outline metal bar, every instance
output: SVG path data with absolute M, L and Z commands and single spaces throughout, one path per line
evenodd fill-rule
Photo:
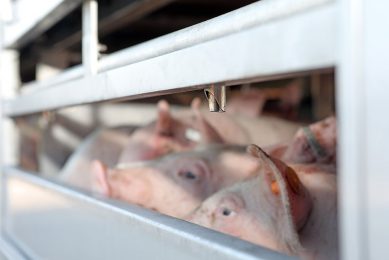
M 338 77 L 337 92 L 340 143 L 339 150 L 339 189 L 341 249 L 342 259 L 349 260 L 380 259 L 389 259 L 388 247 L 389 231 L 388 221 L 389 217 L 389 201 L 387 165 L 388 161 L 387 155 L 389 124 L 384 111 L 388 111 L 389 107 L 388 102 L 389 98 L 387 69 L 389 65 L 389 55 L 386 50 L 389 43 L 389 37 L 380 30 L 382 24 L 387 24 L 389 20 L 385 11 L 389 7 L 389 3 L 376 0 L 342 0 L 340 7 L 341 28 L 340 35 L 340 63 L 337 73 Z
M 85 71 L 87 76 L 95 75 L 97 73 L 98 65 L 98 19 L 97 0 L 84 0 L 82 14 L 82 28 L 83 32 L 82 43 L 82 60 Z
M 152 12 L 161 8 L 176 0 L 134 0 L 130 1 L 126 0 L 120 0 L 112 2 L 109 9 L 103 7 L 100 13 L 99 28 L 98 28 L 100 37 L 118 29 L 122 26 L 131 22 L 136 21 Z M 64 50 L 73 46 L 80 42 L 82 36 L 82 32 L 78 30 L 74 30 L 66 33 L 68 34 L 65 38 L 64 35 L 58 35 L 57 43 L 52 46 L 52 49 L 56 51 Z
M 389 227 L 388 223 L 389 215 L 389 192 L 388 188 L 389 180 L 389 176 L 387 170 L 388 159 L 387 150 L 389 143 L 387 136 L 389 132 L 389 121 L 382 112 L 389 111 L 389 80 L 387 72 L 389 67 L 389 54 L 387 50 L 389 43 L 389 34 L 382 34 L 380 27 L 384 24 L 389 24 L 389 18 L 385 10 L 389 9 L 389 3 L 376 0 L 362 0 L 364 18 L 357 24 L 362 26 L 358 29 L 363 35 L 363 48 L 362 52 L 356 55 L 361 55 L 361 68 L 363 65 L 364 72 L 363 81 L 359 83 L 363 86 L 365 92 L 359 92 L 365 99 L 365 117 L 360 118 L 360 125 L 364 124 L 365 128 L 365 135 L 360 138 L 365 141 L 364 146 L 365 154 L 361 153 L 359 160 L 365 160 L 366 171 L 362 172 L 365 176 L 365 189 L 366 193 L 362 190 L 366 197 L 366 208 L 364 208 L 366 216 L 366 232 L 362 238 L 362 242 L 366 242 L 365 246 L 367 253 L 365 259 L 389 259 L 388 243 L 389 239 Z
M 29 259 L 24 255 L 9 241 L 4 237 L 2 236 L 0 236 L 0 259 L 3 260 L 9 259 L 16 260 L 25 259 Z
M 18 48 L 25 45 L 32 39 L 38 36 L 58 21 L 77 7 L 81 2 L 81 0 L 53 0 L 49 1 L 41 0 L 36 0 L 32 1 L 28 0 L 20 0 L 14 3 L 15 16 L 12 22 L 5 26 L 5 30 L 3 46 L 7 48 Z M 39 10 L 39 12 L 33 12 L 30 10 Z
M 3 99 L 8 98 L 12 98 L 16 96 L 17 91 L 20 84 L 19 73 L 19 55 L 17 51 L 11 50 L 6 50 L 2 49 L 0 53 L 0 66 L 1 76 L 0 78 L 1 96 Z M 12 119 L 7 118 L 4 114 L 4 111 L 1 111 L 2 128 L 2 134 L 1 138 L 2 150 L 1 156 L 4 163 L 14 165 L 18 163 L 19 148 L 18 135 L 18 131 Z
M 187 48 L 164 55 L 114 69 L 99 73 L 89 81 L 82 78 L 59 84 L 52 88 L 45 88 L 6 102 L 4 108 L 7 115 L 14 116 L 79 104 L 122 98 L 137 98 L 198 88 L 214 83 L 232 84 L 249 79 L 256 79 L 267 76 L 313 69 L 325 68 L 334 66 L 336 61 L 335 57 L 337 29 L 336 22 L 336 5 L 323 5 L 308 12 L 304 12 L 268 23 L 262 24 Z
M 135 206 L 108 200 L 103 198 L 92 197 L 87 194 L 56 183 L 13 168 L 6 169 L 8 192 L 8 202 L 6 234 L 31 257 L 45 259 L 122 259 L 125 255 L 135 259 L 151 259 L 155 258 L 176 259 L 286 259 L 286 256 L 241 240 L 173 218 Z M 40 239 L 35 239 L 38 232 Z
M 329 4 L 334 3 L 334 0 L 263 0 L 221 16 L 153 40 L 141 44 L 133 47 L 122 50 L 101 59 L 99 65 L 99 72 L 103 72 L 123 66 L 153 58 L 186 48 L 245 30 L 295 15 Z M 60 84 L 73 79 L 81 78 L 84 72 L 81 66 L 72 69 L 46 82 L 31 83 L 21 88 L 28 92 L 35 91 L 32 89 L 39 89 Z
M 336 90 L 338 127 L 339 140 L 338 153 L 338 168 L 339 174 L 338 178 L 339 208 L 339 226 L 340 230 L 341 258 L 347 260 L 360 260 L 369 259 L 367 250 L 366 235 L 366 187 L 366 138 L 366 102 L 364 96 L 365 89 L 364 70 L 364 52 L 363 29 L 364 20 L 363 13 L 363 0 L 340 0 L 340 6 L 339 19 L 340 23 L 339 54 L 340 59 L 337 71 L 337 86 Z
M 105 70 L 111 69 L 141 61 L 169 53 L 231 34 L 246 30 L 250 28 L 281 19 L 285 19 L 292 15 L 296 15 L 303 12 L 335 1 L 333 0 L 262 0 L 224 15 L 165 36 L 141 45 L 121 51 L 118 56 L 108 56 L 105 60 L 103 65 Z
M 5 118 L 2 107 L 2 100 L 0 100 L 0 141 L 1 145 L 0 150 L 0 164 L 1 166 L 5 164 L 15 165 L 17 161 L 18 150 L 19 146 L 17 129 L 11 119 Z M 12 97 L 16 92 L 18 86 L 20 85 L 18 79 L 18 53 L 15 51 L 7 50 L 0 48 L 0 97 Z M 23 259 L 23 257 L 18 250 L 19 249 L 13 247 L 4 237 L 4 228 L 6 209 L 6 186 L 4 173 L 2 169 L 0 171 L 0 253 L 0 259 Z M 0 46 L 2 46 L 4 25 L 0 20 Z

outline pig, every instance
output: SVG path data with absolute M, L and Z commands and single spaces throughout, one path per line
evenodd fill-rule
M 271 144 L 289 139 L 297 129 L 297 125 L 291 125 L 275 118 L 261 118 L 253 122 L 242 120 L 243 123 L 227 115 L 205 113 L 200 110 L 200 101 L 196 98 L 192 103 L 192 110 L 182 111 L 175 116 L 170 112 L 169 104 L 163 100 L 158 103 L 157 110 L 158 115 L 156 120 L 145 126 L 137 128 L 133 126 L 121 127 L 126 131 L 121 131 L 115 128 L 98 129 L 91 134 L 69 158 L 61 171 L 61 179 L 73 179 L 78 177 L 72 177 L 68 175 L 75 175 L 79 172 L 90 172 L 90 162 L 94 159 L 100 160 L 109 167 L 122 163 L 154 159 L 169 153 L 195 149 L 198 145 L 209 144 L 233 144 L 246 145 L 251 143 L 252 138 L 257 143 L 261 145 Z M 251 134 L 246 130 L 251 126 Z
M 190 115 L 197 114 L 191 124 L 195 129 L 198 122 L 197 118 L 201 117 L 215 133 L 216 132 L 225 143 L 232 144 L 248 145 L 254 143 L 262 147 L 273 145 L 286 142 L 292 139 L 302 124 L 299 124 L 271 116 L 263 115 L 257 118 L 252 118 L 242 115 L 238 116 L 226 113 L 210 113 L 204 110 L 199 99 L 195 99 L 192 103 L 192 111 L 182 111 L 177 115 L 181 118 L 194 118 Z
M 260 162 L 257 175 L 219 191 L 206 200 L 192 213 L 185 218 L 190 222 L 204 226 L 290 255 L 296 255 L 304 259 L 336 259 L 338 255 L 337 243 L 336 176 L 328 170 L 328 166 L 308 165 L 299 165 L 289 166 L 280 160 L 271 157 L 257 146 L 251 145 L 248 149 L 251 155 Z
M 158 115 L 156 120 L 143 127 L 127 126 L 112 128 L 98 129 L 88 136 L 74 153 L 68 159 L 61 171 L 60 179 L 78 186 L 84 187 L 89 181 L 83 176 L 78 176 L 79 173 L 91 172 L 91 164 L 92 160 L 96 159 L 100 160 L 109 167 L 113 167 L 118 164 L 136 161 L 153 159 L 163 155 L 174 151 L 187 150 L 193 149 L 197 143 L 200 143 L 202 136 L 205 142 L 221 142 L 220 138 L 217 136 L 212 140 L 213 131 L 203 119 L 199 117 L 197 125 L 199 129 L 204 131 L 203 135 L 189 125 L 171 115 L 168 103 L 162 100 L 158 104 Z
M 89 185 L 90 179 L 86 173 L 92 172 L 91 163 L 94 159 L 98 158 L 104 162 L 109 167 L 115 167 L 122 152 L 130 138 L 131 132 L 134 131 L 135 127 L 126 127 L 123 129 L 99 129 L 90 134 L 69 158 L 61 170 L 59 176 L 59 180 L 73 185 L 79 187 L 85 187 Z
M 261 116 L 263 113 L 264 107 L 267 102 L 271 100 L 275 101 L 275 100 L 279 101 L 279 105 L 283 116 L 287 116 L 290 118 L 296 118 L 297 116 L 300 103 L 303 97 L 303 80 L 300 78 L 285 82 L 280 86 L 275 86 L 255 88 L 248 88 L 243 87 L 239 94 L 232 92 L 229 99 L 227 113 L 246 116 L 253 118 Z
M 192 105 L 191 117 L 184 117 L 190 120 L 186 122 L 179 117 L 175 118 L 170 113 L 168 103 L 163 101 L 158 103 L 158 116 L 157 120 L 144 127 L 135 129 L 131 134 L 125 133 L 119 133 L 114 129 L 106 129 L 99 131 L 86 140 L 84 144 L 72 155 L 61 172 L 60 180 L 75 186 L 90 190 L 92 189 L 93 177 L 90 173 L 96 172 L 102 172 L 105 168 L 108 173 L 114 170 L 122 169 L 124 164 L 144 160 L 150 160 L 150 164 L 153 164 L 152 160 L 170 153 L 182 151 L 189 151 L 201 145 L 219 144 L 228 146 L 233 144 L 233 140 L 228 140 L 224 134 L 231 130 L 239 132 L 239 128 L 234 126 L 234 122 L 230 123 L 222 124 L 224 131 L 219 132 L 220 127 L 216 129 L 209 119 L 199 110 L 195 100 Z M 231 165 L 235 163 L 235 158 L 231 162 L 225 163 Z M 223 148 L 219 148 L 218 153 L 222 153 Z M 174 171 L 174 164 L 171 164 L 172 172 Z M 93 158 L 98 161 L 92 163 Z M 217 121 L 221 123 L 229 121 Z M 240 139 L 243 143 L 248 142 Z M 120 167 L 115 167 L 115 165 L 120 165 Z M 169 172 L 166 168 L 164 172 Z M 237 174 L 240 169 L 236 169 Z M 183 154 L 180 158 L 187 155 Z M 228 126 L 228 129 L 223 127 Z M 105 194 L 104 189 L 102 193 Z
M 289 139 L 298 128 L 297 124 L 289 123 L 280 119 L 268 117 L 264 117 L 260 119 L 247 121 L 225 115 L 205 113 L 200 110 L 200 99 L 193 99 L 191 106 L 191 110 L 183 114 L 178 114 L 175 118 L 170 111 L 169 104 L 165 101 L 158 102 L 158 116 L 157 120 L 144 127 L 135 130 L 121 154 L 118 163 L 123 163 L 157 158 L 166 154 L 173 152 L 192 150 L 199 144 L 221 144 L 219 143 L 247 145 L 253 141 L 260 145 L 271 144 Z M 247 130 L 250 125 L 255 133 L 249 134 Z
M 233 115 L 241 115 L 253 118 L 259 117 L 262 113 L 267 98 L 266 95 L 262 89 L 244 89 L 238 93 L 240 95 L 233 95 L 229 98 L 228 103 L 228 108 L 226 112 Z
M 322 260 L 339 258 L 338 240 L 337 209 L 337 177 L 335 174 L 335 167 L 332 165 L 324 165 L 317 164 L 313 165 L 291 165 L 298 175 L 301 181 L 308 190 L 312 198 L 314 204 L 308 220 L 303 228 L 298 232 L 303 249 L 297 254 L 304 259 L 315 259 Z
M 331 164 L 336 165 L 336 147 L 337 143 L 336 124 L 336 117 L 331 116 L 306 127 L 299 128 L 291 142 L 276 145 L 265 148 L 269 154 L 286 162 L 293 163 L 310 163 Z
M 109 169 L 99 161 L 94 161 L 92 165 L 91 182 L 86 188 L 92 187 L 93 191 L 111 198 L 142 206 L 178 218 L 182 218 L 197 207 L 202 201 L 215 192 L 236 182 L 249 177 L 256 172 L 258 165 L 257 161 L 245 152 L 245 146 L 229 145 L 212 145 L 214 146 L 199 147 L 192 151 L 171 154 L 151 161 L 117 165 L 117 168 Z
M 168 103 L 163 100 L 158 103 L 158 115 L 157 120 L 144 127 L 138 128 L 131 136 L 119 158 L 118 163 L 123 163 L 136 161 L 147 160 L 159 157 L 169 153 L 174 152 L 193 149 L 201 137 L 198 132 L 194 139 L 188 138 L 187 131 L 190 130 L 195 131 L 182 121 L 173 117 L 170 112 Z

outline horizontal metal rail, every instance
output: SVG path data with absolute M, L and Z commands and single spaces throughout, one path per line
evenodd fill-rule
M 205 42 L 201 42 L 186 48 L 101 72 L 94 76 L 74 79 L 50 87 L 40 88 L 5 102 L 4 107 L 5 114 L 9 116 L 15 116 L 80 104 L 123 98 L 131 99 L 169 93 L 203 87 L 213 83 L 233 84 L 250 79 L 258 79 L 274 75 L 331 67 L 336 64 L 336 40 L 337 36 L 336 15 L 336 5 L 330 1 L 330 3 L 321 5 L 306 12 L 298 12 L 293 15 L 283 16 L 268 22 L 256 24 L 210 40 L 205 40 L 201 30 L 197 31 L 192 27 L 192 37 L 202 37 Z M 226 16 L 224 22 L 218 20 L 215 26 L 219 28 L 222 24 L 226 27 L 232 26 L 231 21 L 237 22 L 239 17 L 255 17 L 255 12 L 248 14 L 243 12 L 236 16 Z M 173 45 L 179 34 L 171 35 L 171 43 L 165 38 L 160 46 L 155 42 L 156 49 Z M 256 10 L 261 10 L 259 3 L 250 7 Z M 290 1 L 273 0 L 277 3 L 285 3 Z M 123 52 L 123 61 L 128 53 Z M 120 60 L 112 63 L 120 64 Z
M 90 196 L 85 193 L 33 175 L 14 168 L 4 168 L 6 185 L 7 183 L 5 226 L 5 234 L 9 238 L 29 256 L 44 259 L 122 259 L 124 255 L 136 259 L 152 259 L 156 256 L 165 259 L 285 259 L 289 257 L 238 239 L 177 219 L 173 218 L 135 206 Z
M 183 49 L 221 37 L 280 19 L 284 19 L 289 16 L 309 11 L 313 8 L 319 7 L 325 4 L 334 3 L 334 0 L 263 0 L 210 20 L 155 39 L 130 48 L 125 49 L 109 55 L 101 59 L 99 65 L 99 71 L 101 72 L 142 61 Z M 82 77 L 85 73 L 81 65 L 67 70 L 54 78 L 41 82 L 35 82 L 26 84 L 21 90 L 27 93 L 37 89 L 51 86 Z
M 3 47 L 10 48 L 14 48 L 19 47 L 25 44 L 30 40 L 38 36 L 77 7 L 83 0 L 52 0 L 48 1 L 44 0 L 36 0 L 32 1 L 28 0 L 20 0 L 13 3 L 13 9 L 14 16 L 11 22 L 7 23 L 4 29 Z

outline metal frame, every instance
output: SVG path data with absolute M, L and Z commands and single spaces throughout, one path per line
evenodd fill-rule
M 342 250 L 343 259 L 389 259 L 389 253 L 387 249 L 387 241 L 389 241 L 389 226 L 387 222 L 389 218 L 389 195 L 388 190 L 389 176 L 386 169 L 388 161 L 386 149 L 389 145 L 389 140 L 385 137 L 389 131 L 389 122 L 385 115 L 389 108 L 389 96 L 387 70 L 389 66 L 389 59 L 386 47 L 389 43 L 389 35 L 381 33 L 380 28 L 389 22 L 389 18 L 384 10 L 389 6 L 388 2 L 376 0 L 341 0 L 340 5 L 340 23 L 341 27 L 339 43 L 339 57 L 337 93 L 339 113 L 340 146 L 339 167 L 340 173 L 339 187 L 340 219 Z
M 4 35 L 2 43 L 3 48 L 15 48 L 25 44 L 30 40 L 39 35 L 77 7 L 83 0 L 52 0 L 48 1 L 42 0 L 36 0 L 32 1 L 26 0 L 18 0 L 13 2 L 11 6 L 12 14 L 7 16 L 7 23 L 4 29 Z M 31 12 L 35 8 L 39 8 L 39 12 Z M 10 0 L 2 0 L 4 3 Z
M 263 11 L 271 8 L 266 1 L 262 10 L 262 2 L 255 3 L 232 14 L 209 22 L 207 27 L 201 26 L 197 31 L 196 26 L 191 28 L 134 48 L 130 48 L 112 57 L 105 63 L 101 61 L 100 67 L 107 66 L 109 70 L 99 72 L 96 76 L 86 76 L 65 82 L 37 88 L 15 99 L 5 102 L 4 107 L 6 115 L 12 116 L 68 106 L 112 99 L 145 97 L 179 90 L 183 91 L 215 83 L 234 84 L 245 80 L 307 70 L 331 67 L 335 65 L 336 25 L 336 10 L 331 1 L 319 1 L 299 9 L 293 10 L 296 14 L 288 16 L 282 15 L 291 5 L 287 0 L 271 0 L 279 4 L 272 13 L 279 19 L 269 19 L 268 14 Z M 228 28 L 236 26 L 240 30 L 213 36 L 222 25 Z M 256 20 L 247 25 L 249 18 L 255 15 Z M 205 41 L 196 44 L 190 43 L 199 38 Z M 284 32 L 281 39 L 277 29 Z M 241 18 L 242 26 L 235 25 Z M 244 66 L 235 66 L 235 64 L 244 64 Z M 123 65 L 123 60 L 130 64 Z M 266 17 L 265 21 L 260 14 Z M 178 41 L 177 45 L 171 44 Z
M 385 11 L 389 4 L 378 0 L 264 0 L 211 20 L 116 53 L 97 61 L 97 7 L 94 0 L 84 0 L 83 65 L 64 72 L 53 79 L 26 85 L 21 96 L 4 96 L 4 90 L 12 89 L 8 82 L 2 82 L 2 142 L 3 146 L 2 165 L 12 164 L 12 150 L 4 151 L 4 144 L 8 139 L 7 148 L 13 146 L 12 131 L 5 130 L 5 125 L 13 121 L 10 117 L 79 104 L 122 98 L 136 98 L 201 88 L 215 83 L 230 84 L 254 80 L 262 80 L 302 71 L 335 67 L 337 79 L 337 114 L 339 121 L 339 198 L 341 249 L 342 259 L 388 259 L 389 253 L 386 248 L 389 237 L 389 197 L 387 186 L 389 177 L 386 173 L 389 122 L 382 113 L 388 110 L 389 98 L 387 70 L 389 59 L 386 48 L 389 44 L 389 35 L 383 34 L 380 28 L 389 22 Z M 10 214 L 15 214 L 18 200 L 26 195 L 15 192 L 13 183 L 19 182 L 38 193 L 46 194 L 44 198 L 53 197 L 57 206 L 76 205 L 85 214 L 90 214 L 86 208 L 90 207 L 109 215 L 110 223 L 116 227 L 121 220 L 140 224 L 137 236 L 143 241 L 155 243 L 161 238 L 179 247 L 168 244 L 170 256 L 190 259 L 199 256 L 216 258 L 247 259 L 260 257 L 274 259 L 280 256 L 243 242 L 167 217 L 136 208 L 117 204 L 108 204 L 106 200 L 94 198 L 71 189 L 10 168 L 5 172 L 3 167 L 1 196 L 2 222 L 11 220 Z M 72 9 L 57 8 L 63 4 L 77 1 L 52 0 L 53 6 L 49 6 L 37 17 L 26 17 L 22 29 L 10 33 L 12 26 L 0 23 L 0 46 L 15 46 L 25 43 Z M 30 246 L 22 245 L 22 240 L 32 242 L 6 222 L 2 227 L 9 230 L 5 233 L 20 236 L 11 240 L 3 235 L 0 241 L 0 250 L 17 252 L 21 248 L 11 246 L 8 242 L 18 240 L 14 245 L 24 247 L 20 252 L 35 254 Z M 33 220 L 24 219 L 26 225 L 31 227 Z M 0 65 L 0 73 L 4 73 L 4 66 Z M 150 232 L 154 234 L 148 237 L 143 232 Z M 181 246 L 188 252 L 182 255 Z M 153 256 L 161 255 L 158 249 Z M 1 28 L 6 32 L 2 37 Z M 88 205 L 84 209 L 78 205 Z M 15 221 L 21 220 L 13 215 Z
M 15 241 L 20 241 L 20 246 L 28 255 L 43 257 L 49 259 L 120 259 L 127 255 L 137 259 L 149 259 L 159 255 L 165 259 L 276 259 L 284 259 L 283 255 L 257 246 L 195 225 L 135 206 L 95 197 L 51 181 L 43 179 L 13 168 L 6 169 L 8 193 L 8 201 L 12 202 L 7 213 L 7 234 Z M 40 230 L 46 230 L 39 235 L 39 241 L 36 241 L 36 233 Z M 25 199 L 26 194 L 31 194 L 27 203 Z M 74 237 L 75 229 L 79 235 Z
M 257 26 L 304 12 L 313 8 L 319 7 L 326 4 L 334 3 L 334 0 L 316 0 L 312 1 L 306 0 L 272 0 L 259 2 L 239 9 L 221 16 L 159 38 L 119 51 L 99 60 L 98 71 L 101 73 L 106 71 L 157 57 L 203 43 Z M 84 73 L 82 66 L 78 66 L 67 70 L 56 77 L 46 81 L 29 83 L 23 86 L 23 93 L 27 94 L 47 87 L 53 86 L 76 79 L 83 77 Z

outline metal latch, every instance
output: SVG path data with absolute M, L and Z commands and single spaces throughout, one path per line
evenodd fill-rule
M 224 85 L 216 85 L 212 84 L 209 88 L 203 90 L 208 101 L 209 107 L 210 112 L 225 112 L 226 98 L 226 86 Z

